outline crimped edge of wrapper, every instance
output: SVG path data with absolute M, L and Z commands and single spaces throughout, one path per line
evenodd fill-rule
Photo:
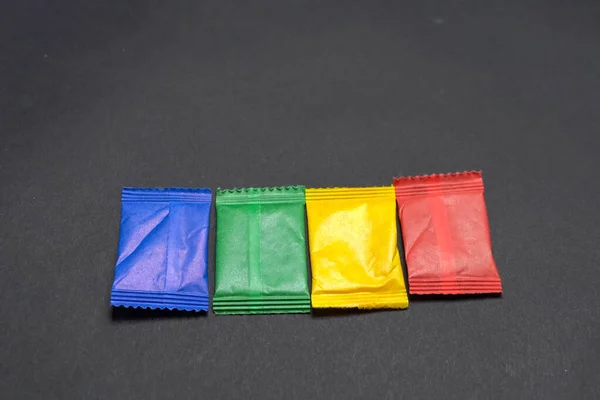
M 306 200 L 309 201 L 332 200 L 345 199 L 386 199 L 394 195 L 394 186 L 388 186 L 362 187 L 346 187 L 324 188 L 306 188 Z
M 210 203 L 212 199 L 212 193 L 211 189 L 205 188 L 144 188 L 122 187 L 121 202 L 147 202 L 174 203 L 178 202 L 187 203 Z
M 112 306 L 117 307 L 121 306 L 123 307 L 178 310 L 191 311 L 208 311 L 209 305 L 209 300 L 208 295 L 202 294 L 186 294 L 175 292 L 158 292 L 125 290 L 119 290 L 113 289 L 111 293 L 111 298 L 110 302 Z
M 453 173 L 400 177 L 393 178 L 393 184 L 397 197 L 428 196 L 439 194 L 466 192 L 483 192 L 484 189 L 481 171 L 473 170 Z
M 218 315 L 247 314 L 268 314 L 291 313 L 310 313 L 310 296 L 274 296 L 270 297 L 230 296 L 214 296 L 212 306 L 213 312 Z
M 258 315 L 281 314 L 309 314 L 311 310 L 310 307 L 306 308 L 299 308 L 295 309 L 289 308 L 280 308 L 282 309 L 274 308 L 263 307 L 255 309 L 245 308 L 236 309 L 218 310 L 212 310 L 217 315 Z
M 294 186 L 269 187 L 257 188 L 242 188 L 224 189 L 218 188 L 216 194 L 216 205 L 239 204 L 246 204 L 259 203 L 263 204 L 274 203 L 305 203 L 305 187 L 300 185 Z
M 398 293 L 388 293 L 384 294 L 364 293 L 336 294 L 313 294 L 311 298 L 311 303 L 313 308 L 348 308 L 371 309 L 406 309 L 410 305 L 406 291 L 398 291 Z
M 421 279 L 409 279 L 409 288 L 410 294 L 438 294 L 447 295 L 474 294 L 502 294 L 501 279 L 475 280 L 445 281 Z

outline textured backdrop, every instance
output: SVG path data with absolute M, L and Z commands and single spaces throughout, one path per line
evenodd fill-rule
M 343 1 L 129 2 L 5 1 L 0 7 L 0 387 L 2 398 L 86 399 L 245 398 L 268 399 L 369 398 L 545 399 L 598 398 L 600 367 L 599 216 L 600 6 L 598 1 Z M 158 312 L 111 311 L 109 297 L 117 251 L 121 186 L 243 187 L 303 184 L 309 187 L 390 184 L 392 176 L 466 170 L 483 169 L 494 253 L 505 289 L 502 298 L 413 299 L 408 311 L 306 315 L 217 317 Z M 214 259 L 214 227 L 210 254 Z

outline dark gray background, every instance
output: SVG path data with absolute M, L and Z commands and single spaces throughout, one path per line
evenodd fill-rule
M 81 399 L 228 398 L 285 399 L 347 398 L 526 399 L 598 398 L 600 394 L 599 201 L 600 13 L 599 1 L 421 1 L 351 2 L 114 2 L 6 1 L 0 8 L 0 265 L 0 393 L 3 398 Z M 319 317 L 304 315 L 217 317 L 185 314 L 114 312 L 108 307 L 120 226 L 120 186 L 234 187 L 303 184 L 307 186 L 385 185 L 396 175 L 448 172 L 469 169 L 483 169 L 494 253 L 504 285 L 503 298 L 412 300 L 409 311 L 335 314 Z

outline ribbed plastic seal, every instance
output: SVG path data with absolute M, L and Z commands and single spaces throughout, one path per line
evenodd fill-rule
M 379 187 L 352 187 L 344 188 L 346 187 L 324 188 L 311 188 L 307 190 L 306 195 L 307 201 L 334 200 L 350 200 L 373 199 L 385 199 L 389 200 L 390 194 L 394 189 L 390 186 L 381 186 Z
M 305 188 L 302 186 L 285 186 L 283 187 L 255 188 L 225 189 L 217 189 L 216 205 L 231 204 L 257 204 L 286 203 L 305 203 Z
M 171 203 L 210 203 L 212 199 L 212 193 L 210 189 L 202 188 L 140 188 L 124 187 L 122 190 L 122 202 L 148 202 Z

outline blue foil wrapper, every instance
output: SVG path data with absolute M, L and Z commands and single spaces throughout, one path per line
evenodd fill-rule
M 207 273 L 209 221 L 212 196 L 210 189 L 184 189 L 178 188 L 162 189 L 122 188 L 122 211 L 119 250 L 111 296 L 111 306 L 117 306 L 196 311 L 207 310 L 209 305 L 208 278 Z

